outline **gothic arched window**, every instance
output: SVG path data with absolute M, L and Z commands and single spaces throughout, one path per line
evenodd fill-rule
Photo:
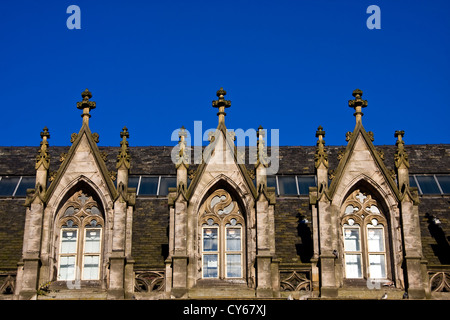
M 202 261 L 201 265 L 202 273 L 202 278 L 214 278 L 218 279 L 235 278 L 243 278 L 244 272 L 244 227 L 245 223 L 236 201 L 234 201 L 229 193 L 223 189 L 219 189 L 214 192 L 206 201 L 200 220 L 201 240 L 200 246 Z
M 96 280 L 100 279 L 100 274 L 102 243 L 104 220 L 100 211 L 97 203 L 92 197 L 88 196 L 80 190 L 70 197 L 61 210 L 62 214 L 59 218 L 58 224 L 60 231 L 57 259 L 58 257 L 58 280 Z
M 388 276 L 386 238 L 387 222 L 380 210 L 376 201 L 369 195 L 356 190 L 348 198 L 344 204 L 344 211 L 342 219 L 344 262 L 345 277 L 349 279 L 365 278 L 380 279 L 386 279 Z

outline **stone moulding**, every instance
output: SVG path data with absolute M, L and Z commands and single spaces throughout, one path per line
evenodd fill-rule
M 136 271 L 134 291 L 137 292 L 163 292 L 165 289 L 165 272 L 161 270 L 156 271 L 155 269 L 151 271 Z
M 430 271 L 428 272 L 429 276 L 429 284 L 431 292 L 443 292 L 450 293 L 450 271 Z
M 3 295 L 11 295 L 14 293 L 16 280 L 16 272 L 7 272 L 9 273 L 0 274 L 0 294 Z
M 280 291 L 304 291 L 308 292 L 311 291 L 311 270 L 280 270 Z

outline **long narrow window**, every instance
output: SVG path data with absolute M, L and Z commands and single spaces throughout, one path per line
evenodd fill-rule
M 96 280 L 100 279 L 101 269 L 102 246 L 103 218 L 95 200 L 85 194 L 81 191 L 74 194 L 63 206 L 59 221 L 60 231 L 60 235 L 58 259 L 58 280 Z
M 361 258 L 362 254 L 361 249 L 360 233 L 360 229 L 358 225 L 354 225 L 354 220 L 349 218 L 348 224 L 344 224 L 344 236 L 345 264 L 346 278 L 361 278 L 362 276 L 361 263 L 362 259 Z
M 388 279 L 386 239 L 385 229 L 387 225 L 387 221 L 380 211 L 376 201 L 369 195 L 356 190 L 349 197 L 344 204 L 342 221 L 343 231 L 343 240 L 345 273 L 345 277 L 349 279 L 365 278 L 380 279 Z
M 61 242 L 59 260 L 59 280 L 75 280 L 75 270 L 77 258 L 77 250 L 78 230 L 75 228 L 73 228 L 73 221 L 69 220 L 66 228 L 61 229 Z
M 244 272 L 244 254 L 243 249 L 244 227 L 244 221 L 237 204 L 225 190 L 219 189 L 208 198 L 203 207 L 204 213 L 200 220 L 201 224 L 201 249 L 202 261 L 201 265 L 203 278 L 229 279 L 234 278 L 243 278 Z
M 367 244 L 369 271 L 369 278 L 386 278 L 386 257 L 384 241 L 384 230 L 383 226 L 378 225 L 378 220 L 374 218 L 371 223 L 367 225 Z
M 97 222 L 96 220 L 92 220 L 90 225 L 85 229 L 85 234 L 83 262 L 83 280 L 94 280 L 99 279 L 100 264 L 101 242 L 101 228 L 96 228 Z
M 242 254 L 241 231 L 241 226 L 237 224 L 237 219 L 231 219 L 230 223 L 226 225 L 226 278 L 238 278 L 242 277 Z
M 214 222 L 213 219 L 208 219 L 207 225 L 203 227 L 203 278 L 218 278 L 219 251 L 218 234 L 218 230 L 219 230 L 217 225 L 213 226 Z

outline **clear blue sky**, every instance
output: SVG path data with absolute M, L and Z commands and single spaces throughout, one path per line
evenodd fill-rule
M 278 0 L 202 1 L 121 1 L 71 0 L 39 1 L 1 0 L 0 5 L 0 76 L 2 120 L 1 146 L 38 146 L 42 127 L 47 126 L 51 133 L 50 145 L 70 145 L 70 135 L 81 127 L 81 111 L 75 107 L 84 89 L 89 88 L 97 105 L 90 121 L 92 131 L 100 134 L 100 146 L 119 146 L 121 129 L 125 124 L 129 129 L 131 146 L 160 145 L 174 146 L 170 133 L 183 125 L 192 132 L 195 121 L 203 121 L 203 130 L 217 126 L 216 110 L 210 104 L 219 88 L 223 86 L 233 104 L 227 111 L 226 124 L 229 129 L 256 129 L 260 125 L 267 129 L 279 129 L 280 145 L 316 145 L 315 133 L 319 124 L 325 128 L 327 145 L 345 145 L 345 133 L 354 129 L 355 120 L 348 104 L 353 89 L 360 88 L 369 102 L 362 119 L 366 130 L 374 132 L 375 144 L 395 144 L 394 130 L 405 130 L 406 144 L 450 143 L 448 130 L 450 117 L 450 1 L 427 1 L 373 0 L 339 1 L 335 0 L 295 1 Z M 81 10 L 81 30 L 69 30 L 66 25 L 68 5 L 77 4 Z M 366 25 L 368 5 L 377 4 L 381 10 L 381 29 L 369 30 Z

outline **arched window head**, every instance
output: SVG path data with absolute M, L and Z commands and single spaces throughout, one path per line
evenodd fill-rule
M 364 278 L 379 279 L 385 279 L 388 277 L 386 239 L 387 222 L 377 202 L 370 193 L 363 192 L 358 189 L 351 193 L 344 203 L 341 218 L 343 237 L 344 266 L 345 278 L 352 279 Z
M 201 234 L 199 238 L 201 239 L 199 247 L 201 252 L 202 262 L 201 261 L 202 278 L 223 279 L 244 278 L 244 252 L 243 250 L 245 223 L 238 204 L 226 190 L 222 189 L 218 189 L 210 195 L 201 208 L 201 214 L 199 218 Z
M 88 194 L 80 190 L 72 195 L 61 208 L 58 224 L 60 236 L 57 244 L 58 256 L 58 280 L 72 281 L 77 279 L 86 280 L 96 280 L 100 279 L 101 254 L 104 222 L 103 214 L 96 201 Z

